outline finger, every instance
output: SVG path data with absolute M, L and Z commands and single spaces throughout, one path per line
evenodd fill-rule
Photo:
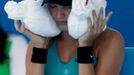
M 26 31 L 25 24 L 21 22 L 21 26 L 19 21 L 15 21 L 15 26 L 16 28 L 19 32 L 24 33 L 25 29 Z
M 25 25 L 22 21 L 21 29 L 20 27 L 21 32 L 25 34 L 25 31 L 27 31 L 26 27 L 25 29 Z
M 95 32 L 98 24 L 97 19 L 97 15 L 95 10 L 92 11 L 93 21 L 93 25 Z
M 105 18 L 102 24 L 100 29 L 102 29 L 98 32 L 102 32 L 107 23 L 112 15 L 112 12 L 109 12 L 107 16 Z
M 19 28 L 19 31 L 29 37 L 32 35 L 32 32 L 30 31 L 26 28 L 25 27 L 25 23 L 21 22 L 21 24 Z
M 21 31 L 27 36 L 29 37 L 33 36 L 33 33 L 26 28 L 25 29 L 25 25 L 26 24 L 22 23 Z
M 100 9 L 98 17 L 98 26 L 97 28 L 99 31 L 102 25 L 103 19 L 103 7 L 101 8 Z
M 32 32 L 26 28 L 24 23 L 22 23 L 22 29 L 21 29 L 23 33 L 24 34 L 30 38 L 34 38 L 38 36 L 40 36 L 41 38 L 41 36 L 36 34 Z
M 14 22 L 14 26 L 16 30 L 20 32 L 20 26 L 18 21 L 16 19 Z
M 90 17 L 88 19 L 88 27 L 89 25 L 88 29 L 89 27 L 88 31 L 91 32 L 92 32 L 94 28 L 93 29 L 94 26 Z
M 88 25 L 90 29 L 93 25 L 90 17 L 88 17 Z
M 20 31 L 19 32 L 24 34 L 30 38 L 34 37 L 34 34 L 26 28 L 25 29 L 25 25 L 22 21 L 21 25 L 19 25 L 19 21 L 14 21 L 16 30 Z
M 96 21 L 97 19 L 97 15 L 95 10 L 92 11 L 93 20 Z
M 102 25 L 104 25 L 103 28 L 109 20 L 113 13 L 114 12 L 109 12 L 108 14 L 104 19 Z
M 15 21 L 15 26 L 16 30 L 17 30 L 22 33 L 24 32 L 25 28 L 24 26 L 26 25 L 23 23 L 18 22 L 20 21 Z M 21 25 L 20 26 L 20 24 L 21 24 Z
M 106 25 L 107 24 L 103 25 L 102 26 L 98 32 L 99 33 L 101 33 L 104 29 L 104 28 Z
M 99 15 L 98 16 L 98 20 L 103 20 L 103 8 L 104 7 L 100 8 Z

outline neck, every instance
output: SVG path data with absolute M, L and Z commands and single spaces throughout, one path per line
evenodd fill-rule
M 67 48 L 72 48 L 70 47 L 74 48 L 78 46 L 78 41 L 77 40 L 72 38 L 68 33 L 64 33 L 64 31 L 59 38 L 57 40 L 58 46 L 60 46 L 59 48 L 61 49 L 60 47 L 64 47 L 66 48 L 62 48 L 64 49 Z M 70 50 L 71 50 L 72 49 L 70 49 Z
M 61 59 L 64 63 L 66 63 L 70 61 L 74 54 L 76 54 L 77 50 L 78 43 L 77 40 L 74 39 L 70 36 L 69 35 L 67 32 L 62 32 L 60 36 L 59 38 L 58 36 L 57 43 L 57 44 L 59 55 Z
M 71 37 L 68 32 L 62 32 L 60 38 L 59 36 L 58 40 L 63 41 L 77 41 L 77 40 Z

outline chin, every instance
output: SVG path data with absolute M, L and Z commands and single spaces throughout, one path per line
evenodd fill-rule
M 62 31 L 68 31 L 68 28 L 66 27 L 60 27 L 58 28 Z
M 67 24 L 57 24 L 60 30 L 63 31 L 68 31 L 68 29 Z

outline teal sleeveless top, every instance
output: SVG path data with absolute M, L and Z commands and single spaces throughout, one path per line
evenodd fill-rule
M 60 59 L 59 55 L 58 54 L 57 46 L 56 45 L 56 41 L 54 41 L 52 45 L 49 49 L 48 54 L 47 63 L 45 65 L 45 72 L 44 70 L 45 74 L 46 75 L 78 75 L 78 63 L 76 62 L 75 61 L 77 57 L 77 54 L 75 54 L 71 60 L 72 61 L 70 61 L 67 63 L 63 63 Z

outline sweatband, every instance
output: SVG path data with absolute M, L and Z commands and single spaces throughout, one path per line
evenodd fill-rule
M 72 4 L 72 0 L 44 0 L 42 4 L 43 5 L 46 3 L 53 3 L 58 4 L 64 6 L 71 6 Z
M 81 63 L 85 63 L 83 64 L 89 63 L 93 63 L 93 52 L 91 51 L 93 51 L 92 47 L 78 47 L 77 58 L 76 62 Z
M 39 48 L 34 47 L 33 50 L 32 59 L 31 57 L 31 62 L 36 63 L 45 64 L 47 62 L 47 58 L 48 50 L 47 49 Z

